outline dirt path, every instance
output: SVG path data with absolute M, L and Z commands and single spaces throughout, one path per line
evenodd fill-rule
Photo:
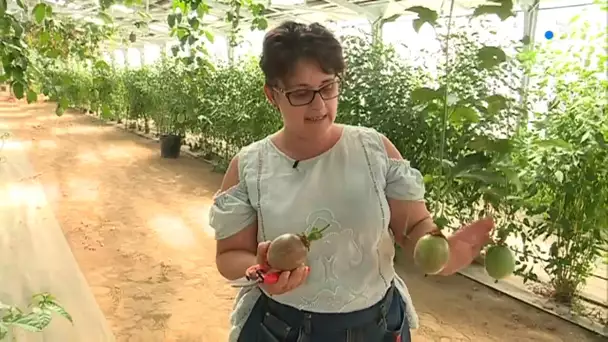
M 91 118 L 72 113 L 59 118 L 54 116 L 52 106 L 40 104 L 15 108 L 15 116 L 5 121 L 14 135 L 12 140 L 22 143 L 35 169 L 75 256 L 114 332 L 118 341 L 164 342 L 175 341 L 226 341 L 228 318 L 235 291 L 228 286 L 214 268 L 214 243 L 206 223 L 211 197 L 220 184 L 221 176 L 203 162 L 184 157 L 177 160 L 160 160 L 157 143 L 102 124 Z M 581 329 L 502 296 L 459 276 L 442 279 L 428 279 L 406 270 L 405 277 L 421 317 L 422 327 L 416 332 L 414 341 L 601 341 Z M 2 106 L 17 106 L 3 102 Z
M 55 341 L 68 342 L 114 342 L 114 336 L 79 266 L 72 253 L 53 210 L 46 199 L 44 188 L 36 178 L 36 173 L 28 159 L 27 154 L 20 150 L 18 142 L 12 140 L 0 154 L 0 233 L 0 303 L 15 306 L 27 312 L 33 295 L 42 292 L 48 292 L 60 299 L 61 304 L 74 318 L 73 325 L 58 315 L 42 333 L 32 333 L 20 328 L 8 331 L 7 341 L 32 342 L 51 342 Z M 0 104 L 0 136 L 4 127 L 4 109 Z M 0 320 L 4 315 L 6 310 L 0 310 Z M 0 328 L 0 334 L 7 332 Z

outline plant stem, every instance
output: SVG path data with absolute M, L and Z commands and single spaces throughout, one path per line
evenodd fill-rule
M 325 227 L 319 230 L 318 233 L 322 233 L 323 232 L 330 227 L 331 224 L 328 223 Z
M 443 162 L 445 150 L 446 137 L 448 113 L 449 78 L 450 74 L 449 63 L 449 45 L 452 22 L 452 17 L 454 9 L 455 0 L 451 0 L 448 18 L 447 32 L 445 46 L 445 66 L 446 70 L 445 79 L 444 97 L 443 101 L 444 113 L 442 120 L 442 126 L 439 156 L 440 164 L 440 175 L 442 179 L 444 175 L 444 169 Z M 443 217 L 445 208 L 445 201 L 442 201 L 440 205 L 440 216 Z M 445 193 L 450 189 L 447 182 L 441 191 Z M 444 196 L 440 197 L 444 199 Z

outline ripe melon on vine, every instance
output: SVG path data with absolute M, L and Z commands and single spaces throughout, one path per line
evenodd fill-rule
M 488 275 L 497 281 L 508 277 L 513 274 L 516 264 L 514 255 L 510 248 L 504 244 L 501 243 L 488 247 L 485 257 L 485 269 Z
M 311 242 L 322 239 L 323 233 L 330 225 L 328 223 L 323 229 L 313 228 L 309 234 L 283 234 L 274 239 L 269 246 L 267 256 L 267 264 L 273 269 L 281 271 L 290 271 L 306 264 L 308 253 L 310 248 Z
M 414 250 L 414 260 L 416 264 L 425 274 L 430 275 L 438 274 L 445 268 L 449 261 L 450 255 L 450 249 L 448 241 L 446 237 L 438 231 L 436 231 L 428 234 L 419 239 Z

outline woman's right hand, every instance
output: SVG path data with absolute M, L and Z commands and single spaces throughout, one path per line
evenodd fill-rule
M 301 285 L 306 279 L 310 272 L 310 268 L 307 266 L 301 266 L 291 271 L 279 271 L 271 269 L 267 273 L 279 273 L 279 277 L 277 282 L 273 284 L 260 284 L 259 286 L 271 295 L 279 295 L 288 292 Z M 256 258 L 259 265 L 267 265 L 267 253 L 270 245 L 270 241 L 258 243 Z

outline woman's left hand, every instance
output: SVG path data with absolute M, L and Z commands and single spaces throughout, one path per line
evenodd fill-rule
M 440 274 L 451 275 L 471 264 L 474 259 L 480 254 L 481 250 L 491 239 L 491 233 L 494 227 L 494 223 L 493 218 L 489 217 L 474 222 L 460 229 L 448 238 L 450 249 L 450 260 L 448 264 Z

